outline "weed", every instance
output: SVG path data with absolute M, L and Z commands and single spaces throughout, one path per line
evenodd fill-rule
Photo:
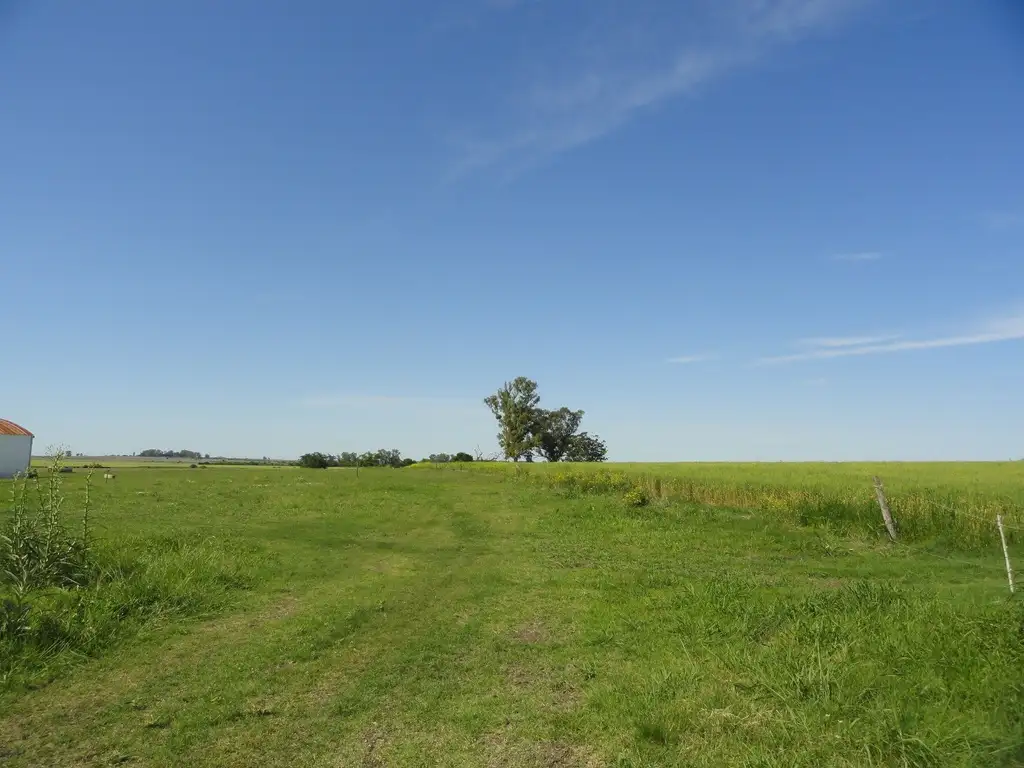
M 626 492 L 623 498 L 624 503 L 628 506 L 633 507 L 642 507 L 646 506 L 651 502 L 647 490 L 644 486 L 639 485 Z
M 23 604 L 32 592 L 50 587 L 69 588 L 86 586 L 96 574 L 90 551 L 90 527 L 91 475 L 87 476 L 84 502 L 81 514 L 81 535 L 70 532 L 65 523 L 65 498 L 62 488 L 62 473 L 65 454 L 59 450 L 53 453 L 45 483 L 25 477 L 16 478 L 11 487 L 11 518 L 0 531 L 0 585 L 8 586 L 16 603 Z M 30 482 L 35 492 L 30 495 Z

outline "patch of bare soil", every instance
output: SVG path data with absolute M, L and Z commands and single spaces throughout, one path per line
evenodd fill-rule
M 524 625 L 518 629 L 515 636 L 519 641 L 529 645 L 542 644 L 547 642 L 549 638 L 549 634 L 545 626 L 540 621 L 534 621 Z
M 364 750 L 361 762 L 362 768 L 383 768 L 386 764 L 381 755 L 381 747 L 384 740 L 384 732 L 375 725 L 365 733 L 363 737 Z
M 492 754 L 488 763 L 488 768 L 603 768 L 604 762 L 587 748 L 560 742 L 533 742 L 522 740 L 516 740 L 507 733 L 494 733 L 487 739 L 488 751 Z

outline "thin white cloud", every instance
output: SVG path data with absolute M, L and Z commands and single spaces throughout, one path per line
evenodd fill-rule
M 809 338 L 800 340 L 799 345 L 804 346 L 826 348 L 838 348 L 874 345 L 898 339 L 899 335 L 877 335 L 875 336 L 833 337 Z
M 610 72 L 590 75 L 560 87 L 538 86 L 530 96 L 532 117 L 517 131 L 489 139 L 471 139 L 462 142 L 461 156 L 448 178 L 457 178 L 477 170 L 501 165 L 519 171 L 546 157 L 579 147 L 603 136 L 627 122 L 637 110 L 651 106 L 681 92 L 692 90 L 730 64 L 723 53 L 688 51 L 679 55 L 668 69 L 634 78 Z
M 844 21 L 855 10 L 872 0 L 694 0 L 656 8 L 652 4 L 637 0 L 607 23 L 580 23 L 580 38 L 566 41 L 550 61 L 539 54 L 535 66 L 546 73 L 545 78 L 513 96 L 514 109 L 497 117 L 492 130 L 468 130 L 457 141 L 459 156 L 449 178 L 492 167 L 516 170 L 598 139 L 659 104 L 693 92 L 741 66 L 759 61 L 779 46 L 795 42 Z
M 842 262 L 852 262 L 854 263 L 876 261 L 881 260 L 883 256 L 880 252 L 870 251 L 858 252 L 837 254 L 832 256 L 832 260 Z
M 896 353 L 900 352 L 980 345 L 1018 340 L 1024 340 L 1024 310 L 989 322 L 977 328 L 960 333 L 940 337 L 921 339 L 898 339 L 882 342 L 871 342 L 858 345 L 819 346 L 808 351 L 791 354 L 763 358 L 757 362 L 761 364 L 779 364 L 844 357 Z
M 692 364 L 706 361 L 710 358 L 705 355 L 689 355 L 685 356 L 681 356 L 669 358 L 665 361 L 668 363 L 675 364 Z
M 865 4 L 859 0 L 740 0 L 733 4 L 738 17 L 748 32 L 754 35 L 770 35 L 788 39 L 798 38 L 832 24 L 859 5 Z

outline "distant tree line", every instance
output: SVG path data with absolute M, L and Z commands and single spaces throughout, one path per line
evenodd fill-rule
M 491 410 L 499 425 L 498 442 L 506 458 L 517 462 L 521 460 L 529 462 L 538 456 L 550 462 L 605 462 L 607 455 L 606 444 L 598 436 L 579 431 L 584 412 L 563 407 L 556 410 L 545 410 L 539 406 L 540 398 L 535 381 L 521 376 L 506 383 L 496 393 L 485 398 L 484 402 Z
M 426 458 L 421 460 L 421 463 L 440 463 L 463 462 L 473 462 L 475 457 L 465 452 L 459 452 L 454 454 L 441 453 L 433 454 Z
M 403 467 L 416 463 L 414 459 L 403 458 L 399 450 L 395 449 L 379 449 L 379 450 L 360 454 L 353 452 L 343 452 L 339 454 L 330 454 L 319 452 L 306 453 L 300 457 L 297 463 L 301 467 L 321 469 L 332 467 Z
M 362 453 L 344 452 L 337 454 L 314 452 L 303 454 L 296 462 L 300 467 L 322 469 L 333 467 L 390 467 L 397 468 L 409 466 L 418 462 L 410 458 L 403 457 L 398 449 L 380 449 L 376 451 Z M 437 453 L 423 459 L 419 463 L 473 462 L 475 457 L 465 452 L 458 452 L 454 454 Z
M 203 454 L 197 451 L 185 450 L 176 451 L 170 450 L 152 449 L 148 449 L 138 453 L 138 457 L 157 458 L 205 459 L 211 458 L 209 454 Z

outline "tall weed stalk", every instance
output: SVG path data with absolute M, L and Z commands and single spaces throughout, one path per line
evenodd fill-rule
M 62 472 L 67 454 L 61 448 L 52 452 L 45 482 L 26 474 L 15 478 L 11 488 L 11 517 L 0 530 L 0 588 L 9 595 L 0 602 L 0 639 L 21 637 L 27 632 L 32 593 L 54 588 L 67 590 L 87 586 L 96 574 L 91 550 L 89 520 L 91 500 L 91 472 L 86 478 L 86 488 L 81 518 L 81 535 L 74 535 L 64 523 L 66 497 L 63 489 Z

